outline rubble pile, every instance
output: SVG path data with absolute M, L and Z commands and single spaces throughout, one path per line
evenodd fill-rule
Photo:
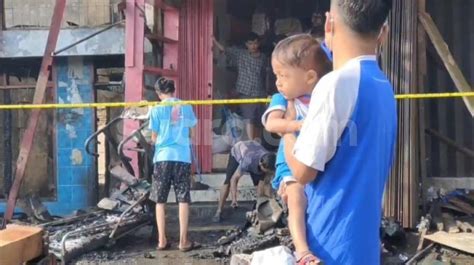
M 46 240 L 49 253 L 53 254 L 63 261 L 68 261 L 84 253 L 94 250 L 103 246 L 115 243 L 115 240 L 131 231 L 148 224 L 151 218 L 146 214 L 134 214 L 120 220 L 120 213 L 108 212 L 103 210 L 99 210 L 71 218 L 58 220 L 53 222 L 42 225 L 46 232 Z M 111 234 L 117 225 L 116 237 L 110 237 Z
M 243 227 L 230 230 L 222 237 L 217 242 L 218 246 L 213 253 L 215 257 L 229 257 L 238 254 L 250 254 L 256 251 L 282 245 L 294 249 L 289 231 L 286 227 L 286 213 L 282 203 L 274 199 L 263 197 L 257 199 L 256 209 L 247 213 L 247 222 Z
M 153 219 L 152 215 L 153 211 L 145 202 L 148 197 L 150 186 L 146 180 L 135 181 L 128 186 L 115 192 L 109 197 L 104 198 L 98 203 L 98 207 L 84 211 L 77 211 L 75 215 L 65 218 L 53 218 L 37 198 L 30 198 L 23 204 L 23 208 L 29 217 L 29 221 L 39 224 L 45 231 L 44 241 L 49 253 L 53 255 L 65 263 L 80 255 L 104 246 L 114 245 L 116 240 L 150 223 Z
M 422 217 L 418 226 L 418 230 L 420 234 L 420 241 L 418 245 L 418 252 L 406 264 L 474 264 L 474 191 L 458 189 L 448 193 L 441 189 L 430 188 L 428 192 L 429 202 L 427 206 L 428 211 L 426 215 Z

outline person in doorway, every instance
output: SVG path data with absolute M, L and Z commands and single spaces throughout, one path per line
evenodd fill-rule
M 259 36 L 255 33 L 250 33 L 245 40 L 246 49 L 235 47 L 225 47 L 214 39 L 213 40 L 214 46 L 216 47 L 227 56 L 231 63 L 237 67 L 237 74 L 236 89 L 242 99 L 267 97 L 265 81 L 267 73 L 269 69 L 269 60 L 267 56 L 260 51 L 260 41 Z M 264 105 L 260 104 L 246 104 L 240 106 L 240 111 L 243 117 L 246 121 L 246 132 L 249 139 L 253 140 L 260 137 L 261 133 L 260 118 L 264 110 Z
M 299 34 L 287 38 L 279 42 L 272 55 L 272 68 L 277 78 L 276 85 L 279 92 L 272 97 L 270 105 L 262 117 L 262 122 L 268 132 L 281 134 L 298 132 L 307 113 L 311 93 L 318 80 L 331 71 L 333 65 L 318 41 L 308 34 Z M 284 143 L 281 139 L 277 155 L 275 176 L 272 182 L 272 186 L 287 203 L 289 213 L 288 224 L 295 248 L 295 255 L 298 262 L 304 259 L 306 263 L 318 260 L 310 251 L 306 240 L 306 229 L 304 220 L 307 200 L 304 191 L 304 186 L 298 183 L 293 176 L 285 160 L 284 151 Z M 294 120 L 287 119 L 284 115 L 291 116 L 287 112 L 288 104 L 294 104 L 296 111 Z
M 180 230 L 179 249 L 182 251 L 188 251 L 198 247 L 197 243 L 190 241 L 188 235 L 189 205 L 191 201 L 190 194 L 191 172 L 191 140 L 194 134 L 194 127 L 198 124 L 191 105 L 170 105 L 156 106 L 151 111 L 149 121 L 149 127 L 152 132 L 152 140 L 155 144 L 155 151 L 153 159 L 154 165 L 154 170 L 150 195 L 150 200 L 156 202 L 156 221 L 158 229 L 158 250 L 164 250 L 169 248 L 170 244 L 167 239 L 165 226 L 165 206 L 171 186 L 173 185 L 177 200 L 179 204 L 179 220 Z M 161 78 L 155 83 L 155 89 L 161 101 L 166 103 L 179 102 L 180 100 L 174 97 L 175 86 L 173 81 Z
M 322 14 L 315 12 L 312 14 L 311 21 L 311 27 L 308 33 L 314 37 L 317 38 L 318 41 L 322 42 L 322 40 L 324 37 L 324 18 Z
M 307 115 L 297 140 L 293 133 L 284 134 L 286 160 L 296 180 L 305 186 L 305 193 L 308 201 L 306 215 L 307 238 L 310 250 L 327 265 L 338 264 L 354 265 L 359 264 L 376 265 L 380 264 L 380 239 L 379 234 L 382 197 L 386 180 L 393 160 L 397 130 L 397 109 L 392 86 L 376 61 L 376 50 L 386 35 L 384 24 L 392 5 L 391 0 L 332 0 L 325 24 L 325 41 L 333 53 L 333 71 L 322 78 L 313 91 Z
M 213 219 L 214 222 L 220 222 L 222 216 L 221 214 L 230 190 L 232 194 L 232 202 L 231 206 L 234 208 L 238 207 L 237 196 L 237 191 L 238 181 L 244 173 L 249 173 L 252 179 L 253 183 L 257 188 L 257 198 L 265 194 L 264 187 L 264 180 L 267 176 L 271 176 L 275 169 L 275 163 L 276 157 L 274 153 L 269 152 L 256 141 L 250 140 L 252 141 L 242 141 L 235 144 L 231 150 L 226 171 L 226 178 L 220 192 L 220 196 L 217 209 Z

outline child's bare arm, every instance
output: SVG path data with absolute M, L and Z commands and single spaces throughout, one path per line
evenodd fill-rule
M 285 116 L 285 112 L 280 110 L 274 110 L 268 114 L 267 121 L 265 125 L 265 129 L 270 132 L 273 133 L 277 133 L 281 134 L 288 133 L 292 133 L 300 131 L 302 123 L 301 121 L 291 120 L 286 119 Z
M 297 115 L 296 112 L 296 110 L 294 100 L 289 100 L 287 105 L 287 109 L 285 113 L 285 119 L 290 120 L 295 120 Z

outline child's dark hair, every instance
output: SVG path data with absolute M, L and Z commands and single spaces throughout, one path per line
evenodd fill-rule
M 340 13 L 344 21 L 344 23 L 348 25 L 350 29 L 362 35 L 367 35 L 376 36 L 385 22 L 392 6 L 392 0 L 332 0 L 331 4 L 336 6 Z
M 267 170 L 274 171 L 275 171 L 275 168 L 276 156 L 274 153 L 270 152 L 265 154 L 261 157 L 260 162 L 261 166 Z
M 156 82 L 154 87 L 157 92 L 164 94 L 171 94 L 175 92 L 175 87 L 174 82 L 173 80 L 169 80 L 163 77 L 160 77 Z
M 309 70 L 315 70 L 319 77 L 321 77 L 328 73 L 332 70 L 332 64 L 318 41 L 309 34 L 296 34 L 285 39 L 279 42 L 272 53 L 272 59 L 276 60 L 284 65 L 288 65 L 293 67 L 302 68 Z
M 252 41 L 256 41 L 254 40 L 260 41 L 260 38 L 258 34 L 254 32 L 251 32 L 246 36 L 244 41 L 247 42 Z

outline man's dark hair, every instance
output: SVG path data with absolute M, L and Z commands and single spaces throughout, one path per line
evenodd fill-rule
M 263 155 L 260 160 L 261 166 L 267 170 L 274 171 L 275 171 L 275 167 L 276 157 L 275 153 L 271 153 L 271 152 Z
M 386 20 L 392 5 L 392 0 L 332 0 L 332 5 L 336 5 L 345 23 L 354 31 L 362 35 L 377 35 Z
M 260 39 L 259 35 L 254 32 L 250 32 L 245 38 L 244 42 L 245 41 L 246 42 L 253 41 L 257 40 L 258 42 Z

